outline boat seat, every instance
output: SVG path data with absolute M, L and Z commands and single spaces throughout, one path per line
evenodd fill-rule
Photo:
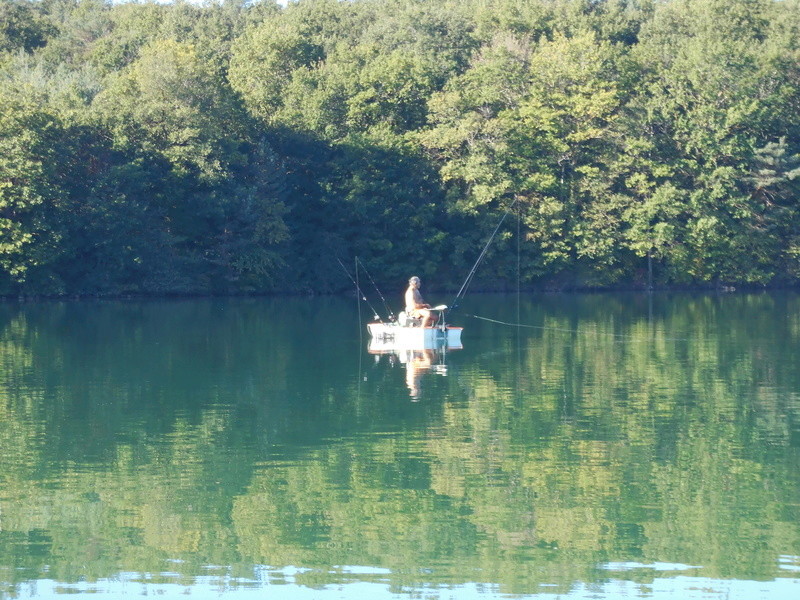
M 419 327 L 422 323 L 422 319 L 409 316 L 405 311 L 401 311 L 398 315 L 397 320 L 398 324 L 403 327 Z

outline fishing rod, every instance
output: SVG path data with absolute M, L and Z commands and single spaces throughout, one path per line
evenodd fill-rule
M 451 304 L 450 311 L 455 310 L 458 306 L 458 300 L 464 296 L 469 285 L 470 285 L 479 265 L 483 260 L 492 242 L 499 230 L 502 224 L 517 202 L 516 197 L 502 217 L 497 225 L 466 278 L 459 291 Z
M 373 313 L 374 317 L 377 321 L 382 322 L 378 313 L 371 304 L 368 300 L 366 296 L 362 291 L 358 283 L 349 271 L 337 256 L 337 261 L 353 283 L 356 287 L 357 293 L 364 302 L 366 302 L 370 309 Z
M 373 285 L 377 293 L 381 299 L 390 321 L 395 321 L 396 317 L 387 302 L 371 275 L 362 261 L 356 256 L 356 266 L 360 265 L 366 274 Z

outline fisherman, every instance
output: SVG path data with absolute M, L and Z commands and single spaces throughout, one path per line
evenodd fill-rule
M 424 301 L 419 290 L 421 286 L 421 281 L 419 277 L 414 276 L 409 279 L 409 286 L 405 294 L 405 310 L 407 315 L 414 318 L 422 318 L 422 327 L 427 327 L 432 325 L 434 320 L 433 313 L 429 309 L 432 307 Z

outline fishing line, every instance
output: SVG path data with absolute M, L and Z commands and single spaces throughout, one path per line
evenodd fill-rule
M 521 206 L 517 208 L 517 241 L 517 260 L 516 264 L 517 284 L 517 321 L 521 321 L 521 215 L 522 211 Z
M 364 264 L 360 259 L 356 258 L 356 268 L 360 264 L 361 267 L 367 275 L 369 279 L 373 285 L 377 293 L 381 299 L 390 321 L 396 320 L 395 316 L 384 297 L 374 280 Z
M 358 309 L 358 333 L 359 355 L 358 370 L 357 393 L 357 399 L 360 403 L 360 398 L 361 376 L 362 370 L 363 352 L 360 347 L 361 345 L 362 319 L 361 321 L 361 303 L 357 301 Z M 355 280 L 357 289 L 359 288 L 358 281 L 358 258 L 355 256 Z
M 465 316 L 493 323 L 512 327 L 521 328 L 554 331 L 578 334 L 583 332 L 574 329 L 545 326 L 540 326 L 518 323 L 512 323 L 472 314 L 465 314 Z M 633 336 L 619 334 L 612 334 L 600 332 L 595 332 L 599 335 L 616 338 L 622 340 L 640 340 Z M 660 338 L 666 341 L 690 341 L 690 338 Z
M 521 219 L 522 207 L 520 204 L 516 211 L 517 221 L 516 242 L 517 250 L 516 272 L 517 278 L 516 301 L 516 318 L 518 323 L 521 322 Z M 517 385 L 517 390 L 521 389 L 522 369 L 522 340 L 521 329 L 518 328 L 516 337 L 517 347 L 517 361 L 516 365 Z
M 380 318 L 378 313 L 370 303 L 367 298 L 363 293 L 358 283 L 350 273 L 339 258 L 337 256 L 337 261 L 353 283 L 356 287 L 357 293 L 362 300 L 367 303 L 367 304 L 374 315 L 374 318 L 380 322 L 382 322 Z
M 457 303 L 459 298 L 464 296 L 477 270 L 477 268 L 484 258 L 494 238 L 498 232 L 502 224 L 516 203 L 517 199 L 515 198 L 502 217 L 493 232 L 466 278 L 459 291 L 451 304 L 451 310 L 454 310 L 458 305 Z
M 357 301 L 358 317 L 358 326 L 359 338 L 362 330 L 361 307 L 361 303 Z M 358 275 L 358 260 L 356 256 L 354 263 L 355 281 L 357 289 L 360 289 Z

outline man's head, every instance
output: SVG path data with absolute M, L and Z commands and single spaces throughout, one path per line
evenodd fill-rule
M 409 284 L 416 287 L 420 287 L 421 283 L 421 282 L 420 278 L 416 276 L 412 276 L 409 280 Z

